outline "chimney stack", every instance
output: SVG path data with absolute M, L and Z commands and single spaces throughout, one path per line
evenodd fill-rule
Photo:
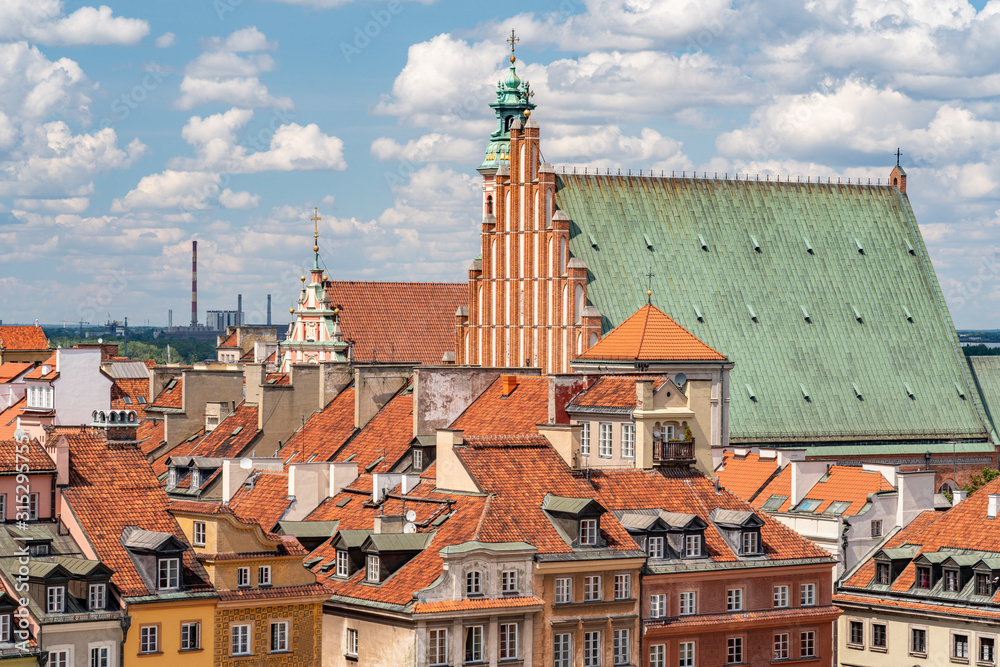
M 172 309 L 168 309 L 168 328 L 172 328 Z
M 961 502 L 965 500 L 967 496 L 967 491 L 964 489 L 955 489 L 952 500 L 952 505 L 953 507 L 957 505 Z
M 194 327 L 198 324 L 197 297 L 197 241 L 192 241 L 192 303 L 191 310 L 192 314 L 191 319 L 191 326 Z
M 1000 500 L 1000 494 L 993 493 L 988 495 L 988 505 L 987 512 L 988 518 L 997 518 L 998 500 Z
M 516 388 L 518 384 L 518 380 L 516 375 L 502 375 L 502 397 L 509 396 Z
M 267 318 L 266 322 L 269 327 L 272 324 L 271 313 L 271 294 L 267 294 Z
M 242 294 L 238 294 L 237 311 L 237 318 L 236 324 L 241 327 L 244 324 L 243 319 Z

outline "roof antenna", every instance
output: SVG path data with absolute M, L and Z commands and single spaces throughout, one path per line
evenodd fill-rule
M 651 305 L 652 285 L 652 279 L 655 275 L 652 271 L 650 266 L 647 275 L 648 280 L 647 299 L 647 305 Z

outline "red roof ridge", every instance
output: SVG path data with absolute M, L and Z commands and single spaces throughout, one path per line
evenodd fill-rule
M 726 357 L 706 344 L 685 328 L 653 305 L 648 303 L 637 311 L 576 359 L 599 360 L 605 359 L 624 360 L 666 361 L 675 360 L 702 361 L 725 361 Z M 651 335 L 647 341 L 647 330 Z

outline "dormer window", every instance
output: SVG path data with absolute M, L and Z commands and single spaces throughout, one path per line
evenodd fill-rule
M 158 588 L 161 590 L 175 589 L 179 587 L 180 558 L 163 558 L 158 560 Z
M 647 539 L 647 555 L 651 558 L 664 558 L 664 536 L 652 536 Z
M 958 592 L 960 587 L 959 584 L 959 570 L 947 569 L 944 572 L 944 592 Z
M 88 609 L 91 611 L 100 611 L 105 609 L 106 605 L 106 584 L 101 583 L 99 584 L 89 584 L 88 589 Z
M 65 610 L 65 586 L 60 585 L 56 586 L 48 586 L 46 593 L 46 613 L 63 613 Z
M 598 533 L 598 519 L 582 519 L 579 523 L 579 544 L 583 546 L 596 546 Z
M 891 583 L 891 567 L 889 563 L 876 563 L 876 583 L 882 585 L 887 585 Z
M 176 487 L 177 481 L 177 471 L 175 467 L 171 466 L 168 471 L 168 476 L 167 487 Z
M 349 563 L 348 552 L 345 550 L 337 550 L 336 555 L 336 576 L 341 577 L 349 577 Z
M 369 554 L 367 558 L 367 563 L 366 578 L 368 582 L 378 583 L 380 575 L 380 564 L 379 557 L 374 554 Z
M 988 596 L 992 595 L 991 579 L 989 574 L 983 573 L 976 573 L 975 595 Z
M 414 449 L 412 456 L 412 467 L 414 471 L 423 471 L 423 449 Z
M 916 587 L 923 589 L 928 589 L 932 587 L 931 578 L 931 567 L 916 567 Z
M 474 570 L 467 573 L 466 578 L 466 592 L 467 596 L 480 596 L 483 594 L 482 587 L 482 573 L 478 570 Z
M 754 554 L 758 554 L 760 551 L 760 546 L 759 532 L 755 530 L 743 531 L 741 534 L 741 554 L 745 555 Z
M 702 534 L 686 534 L 684 540 L 684 558 L 694 558 L 701 557 L 702 553 Z
M 191 488 L 196 489 L 200 487 L 201 483 L 201 476 L 199 468 L 191 468 Z

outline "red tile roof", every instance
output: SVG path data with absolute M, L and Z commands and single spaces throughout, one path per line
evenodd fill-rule
M 908 601 L 871 596 L 847 594 L 837 594 L 833 596 L 834 603 L 848 603 L 870 605 L 877 607 L 886 607 L 913 610 L 921 612 L 927 615 L 936 614 L 954 614 L 962 616 L 973 616 L 979 618 L 988 618 L 1000 620 L 1000 610 L 973 607 L 968 605 L 954 606 L 926 602 Z
M 239 346 L 237 341 L 238 337 L 237 333 L 235 330 L 223 343 L 217 346 L 219 348 L 238 348 Z
M 868 502 L 868 495 L 881 491 L 891 491 L 895 489 L 880 472 L 864 470 L 860 467 L 834 465 L 829 469 L 828 476 L 815 484 L 806 494 L 806 498 L 822 500 L 821 504 L 813 512 L 821 515 L 832 502 L 839 501 L 852 503 L 842 516 L 848 517 L 856 515 Z M 790 501 L 786 501 L 780 511 L 786 511 L 790 506 Z
M 715 470 L 721 486 L 743 499 L 754 503 L 754 507 L 760 507 L 771 495 L 762 493 L 757 499 L 752 500 L 754 496 L 769 480 L 778 470 L 776 455 L 769 459 L 761 459 L 758 452 L 748 452 L 743 456 L 737 456 L 733 450 L 726 450 L 723 454 L 723 459 L 720 467 Z
M 353 354 L 356 361 L 408 361 L 439 365 L 445 352 L 455 352 L 455 315 L 458 308 L 468 304 L 468 283 L 427 283 L 330 281 L 327 291 L 332 303 L 340 307 L 339 321 L 346 340 L 353 341 Z
M 0 365 L 0 383 L 6 383 L 16 378 L 27 370 L 30 369 L 33 364 L 30 362 L 7 362 Z
M 0 439 L 13 439 L 15 431 L 18 427 L 18 418 L 24 414 L 26 407 L 26 398 L 22 398 L 1 413 L 0 411 Z
M 890 538 L 881 548 L 894 548 L 909 544 L 921 544 L 920 540 L 923 531 L 946 517 L 952 510 L 946 512 L 925 511 L 912 520 L 908 525 Z M 857 587 L 863 587 L 868 585 L 875 576 L 875 562 L 870 558 L 844 582 L 844 586 Z M 907 569 L 898 577 L 896 584 L 902 579 L 907 591 L 914 583 L 913 563 L 909 563 Z M 930 542 L 926 551 L 935 551 L 938 545 Z M 975 494 L 959 505 L 964 505 L 979 494 Z M 975 528 L 983 526 L 986 522 L 984 521 Z
M 220 600 L 225 601 L 248 600 L 257 600 L 283 598 L 291 598 L 311 596 L 319 596 L 328 597 L 330 592 L 325 586 L 319 583 L 297 586 L 271 587 L 248 589 L 224 590 L 218 591 Z
M 137 438 L 141 451 L 147 456 L 161 446 L 165 441 L 165 422 L 162 420 L 147 420 L 140 421 L 137 431 Z
M 35 326 L 0 326 L 0 349 L 11 350 L 49 350 L 49 344 L 42 328 Z
M 287 373 L 268 373 L 265 380 L 265 384 L 272 385 L 290 385 L 290 375 Z
M 621 408 L 635 408 L 638 401 L 636 382 L 643 380 L 652 382 L 654 390 L 658 391 L 668 379 L 664 377 L 629 375 L 605 375 L 598 378 L 589 388 L 575 396 L 569 404 L 570 407 L 598 407 Z
M 305 518 L 309 521 L 339 521 L 338 529 L 343 530 L 372 528 L 374 517 L 381 512 L 388 515 L 401 514 L 412 509 L 416 515 L 414 522 L 419 526 L 424 527 L 443 512 L 448 512 L 448 503 L 415 500 L 411 498 L 423 498 L 448 499 L 452 497 L 433 493 L 435 486 L 433 482 L 422 481 L 407 494 L 410 500 L 388 497 L 383 502 L 381 508 L 371 504 L 371 475 L 363 475 L 358 479 L 363 480 L 361 484 L 353 484 L 346 490 L 324 501 Z M 398 486 L 389 493 L 399 495 L 401 490 Z
M 57 362 L 58 358 L 54 351 L 48 358 L 25 376 L 25 379 L 38 380 L 51 380 L 58 376 Z M 48 373 L 43 373 L 45 366 L 49 367 Z
M 578 358 L 591 360 L 660 361 L 724 361 L 726 357 L 702 342 L 660 310 L 651 305 L 646 305 L 623 322 Z
M 336 455 L 335 461 L 344 461 L 349 460 L 358 464 L 359 472 L 386 472 L 409 452 L 409 446 L 414 437 L 412 407 L 412 394 L 405 390 L 392 398 Z M 374 468 L 368 468 L 378 461 Z
M 343 444 L 354 432 L 354 405 L 355 395 L 353 385 L 340 393 L 322 410 L 310 416 L 304 425 L 285 442 L 277 456 L 288 462 L 306 462 L 315 454 L 315 461 L 329 461 Z
M 173 534 L 185 542 L 184 535 L 174 518 L 166 511 L 169 500 L 140 450 L 135 447 L 109 446 L 102 433 L 89 431 L 83 433 L 67 434 L 70 450 L 70 484 L 63 492 L 68 508 L 81 524 L 88 540 L 99 556 L 114 572 L 112 579 L 126 597 L 147 595 L 155 592 L 147 589 L 121 541 L 122 532 L 126 526 L 137 526 L 142 529 Z M 205 570 L 188 550 L 184 555 L 184 581 L 199 590 L 211 590 Z
M 791 493 L 791 468 L 786 465 L 782 470 L 769 481 L 753 500 L 754 507 L 761 507 L 773 495 L 785 496 L 790 499 Z M 786 499 L 782 506 L 786 506 L 790 504 Z
M 259 435 L 258 424 L 258 405 L 242 402 L 211 431 L 195 442 L 184 455 L 191 456 L 199 456 L 211 458 L 234 458 L 239 456 L 252 442 Z M 173 455 L 179 455 L 176 451 Z
M 253 475 L 253 488 L 246 482 L 236 491 L 229 504 L 237 515 L 259 523 L 265 531 L 270 532 L 285 513 L 291 502 L 288 495 L 288 474 L 284 472 L 268 471 L 255 471 Z
M 140 420 L 145 418 L 146 404 L 138 402 L 139 396 L 145 400 L 149 392 L 149 379 L 131 378 L 118 378 L 113 380 L 111 391 L 111 408 L 118 410 L 134 410 Z M 125 402 L 125 397 L 129 397 L 129 402 Z
M 597 498 L 597 494 L 587 483 L 573 475 L 569 467 L 543 436 L 528 436 L 478 437 L 465 438 L 464 445 L 454 447 L 455 452 L 481 490 L 492 494 L 487 514 L 475 539 L 486 542 L 524 541 L 537 547 L 539 554 L 572 553 L 572 549 L 555 528 L 542 508 L 546 494 L 575 498 Z M 608 513 L 601 521 L 601 533 L 610 549 L 616 551 L 633 551 L 639 548 L 622 526 Z
M 183 406 L 183 375 L 177 375 L 169 381 L 162 391 L 155 397 L 153 401 L 148 407 L 155 408 L 162 408 L 181 409 Z
M 539 597 L 531 596 L 521 597 L 467 599 L 454 601 L 450 600 L 417 604 L 414 608 L 414 613 L 421 614 L 426 613 L 455 612 L 472 610 L 518 608 L 544 605 L 545 601 Z
M 692 628 L 704 626 L 711 631 L 713 627 L 717 628 L 721 622 L 729 626 L 742 623 L 752 624 L 755 630 L 763 629 L 772 623 L 790 626 L 798 624 L 805 625 L 821 622 L 833 621 L 843 613 L 835 605 L 817 607 L 811 606 L 792 608 L 763 610 L 739 613 L 705 614 L 667 618 L 660 620 L 644 620 L 645 628 Z
M 55 464 L 50 457 L 34 439 L 26 443 L 18 443 L 12 440 L 0 440 L 0 474 L 16 474 L 21 468 L 22 464 L 27 463 L 29 473 L 55 472 L 56 468 Z M 23 451 L 27 444 L 27 452 Z
M 536 425 L 548 423 L 548 401 L 549 383 L 548 378 L 536 376 L 516 376 L 517 386 L 509 395 L 503 396 L 504 377 L 500 376 L 452 423 L 451 428 L 465 431 L 467 435 L 517 435 L 537 433 Z
M 717 493 L 711 481 L 698 471 L 686 468 L 657 470 L 592 470 L 590 478 L 601 504 L 610 509 L 659 508 L 670 512 L 695 514 L 710 524 L 705 531 L 705 540 L 708 553 L 715 561 L 735 561 L 737 557 L 710 520 L 710 513 L 716 508 L 740 511 L 753 511 L 753 507 L 730 492 L 723 490 Z M 829 553 L 793 531 L 765 513 L 755 513 L 764 523 L 761 529 L 761 538 L 766 556 L 773 560 L 812 558 L 830 558 Z

